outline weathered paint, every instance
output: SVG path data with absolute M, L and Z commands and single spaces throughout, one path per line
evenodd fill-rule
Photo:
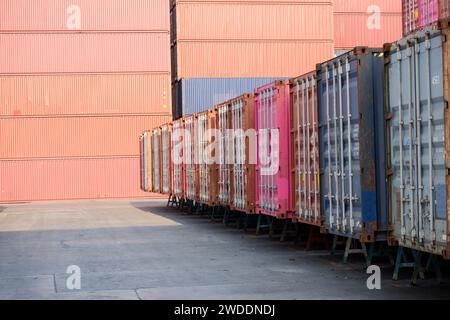
M 198 130 L 197 123 L 195 115 L 184 118 L 184 134 L 183 138 L 184 144 L 183 157 L 185 172 L 186 177 L 185 178 L 186 183 L 185 190 L 185 197 L 187 200 L 198 201 L 199 195 L 199 182 L 198 157 L 198 152 L 197 152 L 199 143 L 198 138 Z
M 161 193 L 171 195 L 173 190 L 172 169 L 172 164 L 173 166 L 171 155 L 172 157 L 172 124 L 168 123 L 160 127 L 161 135 L 161 169 L 162 175 L 161 180 L 162 186 Z
M 450 46 L 448 42 L 449 29 L 443 31 L 417 32 L 386 47 L 387 98 L 387 136 L 388 146 L 387 151 L 389 171 L 389 210 L 392 229 L 389 239 L 391 243 L 418 250 L 428 252 L 450 258 L 449 225 L 450 217 L 449 207 L 450 129 L 448 104 L 449 92 L 449 60 Z
M 278 81 L 255 90 L 255 127 L 258 136 L 257 149 L 256 182 L 256 207 L 257 213 L 274 217 L 281 219 L 288 219 L 292 218 L 291 210 L 290 187 L 291 174 L 290 157 L 290 126 L 289 84 L 283 81 Z M 268 158 L 270 162 L 265 164 L 261 161 L 266 161 Z M 266 138 L 264 143 L 263 137 Z
M 414 32 L 417 31 L 429 29 L 435 29 L 439 20 L 449 18 L 450 16 L 450 0 L 402 0 L 403 20 L 403 33 L 405 36 Z
M 317 69 L 317 82 L 318 97 L 320 168 L 321 174 L 320 195 L 324 229 L 332 234 L 358 239 L 363 242 L 370 242 L 385 239 L 387 228 L 385 165 L 384 147 L 384 124 L 383 103 L 384 91 L 383 85 L 384 75 L 382 50 L 359 47 L 348 53 L 319 65 Z
M 229 130 L 231 130 L 231 110 L 229 102 L 225 102 L 215 108 L 216 116 L 216 127 L 220 135 L 217 142 L 218 162 L 216 167 L 217 171 L 216 176 L 218 180 L 217 198 L 219 205 L 226 207 L 230 207 L 233 199 L 232 188 L 232 170 L 233 160 L 232 156 L 234 151 L 232 141 Z
M 184 162 L 185 153 L 184 150 L 184 138 L 183 134 L 184 128 L 184 119 L 181 119 L 173 121 L 172 126 L 173 129 L 172 134 L 171 150 L 172 164 L 173 190 L 172 195 L 173 195 L 179 198 L 184 198 L 186 193 L 186 170 Z

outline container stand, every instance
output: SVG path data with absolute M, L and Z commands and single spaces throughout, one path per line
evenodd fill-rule
M 336 247 L 341 244 L 345 244 L 345 247 L 343 259 L 343 263 L 346 264 L 348 261 L 349 255 L 356 254 L 361 254 L 365 257 L 367 265 L 369 265 L 368 255 L 367 248 L 365 243 L 358 240 L 347 237 L 342 241 L 338 241 L 338 236 L 336 235 L 333 240 L 333 244 L 331 254 L 334 255 L 336 251 Z M 362 248 L 357 248 L 356 243 L 360 241 L 361 247 Z
M 273 232 L 273 219 L 269 216 L 260 214 L 258 217 L 256 232 L 256 235 L 260 235 L 262 229 L 268 229 L 269 231 L 269 235 L 271 236 Z M 266 224 L 263 224 L 263 219 L 267 220 L 266 221 Z
M 167 206 L 167 207 L 171 208 L 169 207 L 177 207 L 178 205 L 178 201 L 176 196 L 174 195 L 169 195 Z
M 280 242 L 285 242 L 285 241 L 288 236 L 297 237 L 299 231 L 298 230 L 298 225 L 290 220 L 285 220 L 283 224 L 283 229 L 281 235 Z M 293 226 L 293 229 L 288 227 Z
M 394 266 L 395 262 L 393 257 L 386 242 L 375 242 L 370 245 L 368 255 L 368 264 L 371 265 L 374 257 L 384 257 L 388 258 L 391 265 Z
M 409 268 L 413 268 L 419 270 L 418 274 L 423 281 L 424 277 L 425 279 L 423 270 L 420 270 L 422 268 L 416 268 L 416 263 L 422 259 L 417 259 L 418 253 L 417 251 L 408 249 L 402 246 L 398 247 L 397 252 L 394 270 L 393 279 L 393 280 L 397 282 L 400 270 L 400 269 Z M 409 260 L 407 255 L 407 251 L 405 250 L 409 250 L 413 259 L 413 261 Z
M 305 251 L 311 251 L 316 244 L 323 245 L 327 251 L 330 249 L 330 243 L 329 243 L 327 235 L 325 234 L 320 233 L 320 229 L 314 226 L 310 226 L 309 232 L 308 235 L 308 239 L 306 245 Z

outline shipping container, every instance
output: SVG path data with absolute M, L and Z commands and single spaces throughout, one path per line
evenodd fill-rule
M 278 78 L 196 78 L 192 79 L 182 79 L 174 83 L 174 103 L 176 107 L 174 114 L 177 118 L 205 111 L 212 108 L 216 105 L 223 103 L 228 100 L 241 95 L 246 92 L 252 92 L 257 88 L 280 79 Z
M 229 2 L 219 1 L 201 2 L 195 1 L 179 3 L 171 12 L 172 32 L 171 41 L 188 40 L 198 40 L 202 41 L 215 40 L 293 40 L 316 41 L 320 39 L 333 40 L 333 6 L 331 1 L 325 0 L 320 0 L 312 2 L 290 0 L 282 2 L 257 2 L 239 1 Z
M 197 201 L 199 200 L 199 184 L 198 157 L 198 129 L 197 125 L 196 116 L 195 115 L 184 118 L 184 137 L 183 135 L 184 146 L 183 155 L 185 171 L 185 179 L 186 183 L 185 190 L 185 196 L 186 200 Z
M 172 126 L 172 160 L 173 166 L 172 164 L 173 189 L 172 195 L 178 198 L 185 198 L 186 190 L 186 169 L 184 161 L 185 154 L 184 151 L 184 119 L 181 119 L 173 121 Z
M 161 147 L 162 151 L 161 160 L 161 165 L 162 177 L 161 181 L 162 185 L 162 189 L 161 193 L 171 195 L 173 191 L 172 172 L 172 152 L 171 148 L 172 142 L 172 123 L 163 125 L 160 129 L 161 133 Z
M 151 167 L 151 165 L 149 155 L 148 132 L 144 132 L 140 137 L 139 139 L 140 147 L 140 186 L 141 190 L 145 192 L 149 192 L 152 188 L 150 184 L 151 184 L 151 179 L 149 179 L 149 163 Z
M 255 128 L 257 132 L 257 154 L 256 177 L 256 209 L 257 213 L 282 219 L 292 219 L 290 187 L 291 189 L 290 140 L 290 96 L 289 83 L 282 81 L 278 81 L 273 83 L 259 88 L 255 90 Z
M 62 159 L 40 160 L 26 160 L 0 161 L 0 202 L 17 202 L 51 200 L 87 199 L 120 198 L 155 198 L 159 195 L 145 193 L 139 189 L 139 157 L 124 157 L 122 158 Z
M 291 142 L 292 186 L 291 191 L 292 209 L 294 213 L 294 221 L 318 226 L 322 226 L 322 220 L 320 208 L 320 181 L 318 133 L 319 132 L 318 123 L 317 84 L 317 80 L 316 71 L 294 79 L 290 81 Z
M 218 131 L 217 147 L 218 159 L 216 167 L 217 171 L 216 175 L 218 183 L 217 194 L 217 201 L 221 206 L 229 208 L 233 199 L 232 194 L 232 181 L 231 176 L 232 172 L 231 168 L 233 164 L 233 146 L 232 142 L 231 109 L 229 103 L 225 102 L 215 107 L 216 117 L 216 127 Z
M 428 30 L 437 28 L 438 21 L 442 19 L 450 18 L 450 0 L 402 0 L 403 20 L 403 33 L 405 36 L 415 31 L 424 30 L 428 29 Z
M 169 52 L 170 48 L 168 32 L 157 33 L 147 32 L 121 32 L 119 33 L 78 33 L 74 34 L 54 33 L 0 33 L 0 74 L 25 74 L 78 73 L 107 73 L 130 72 L 170 72 L 170 59 Z
M 231 99 L 228 103 L 231 114 L 231 127 L 232 131 L 231 150 L 232 161 L 231 172 L 231 209 L 248 214 L 256 214 L 256 162 L 257 146 L 255 124 L 255 111 L 254 107 L 255 103 L 253 94 L 245 94 L 232 100 Z
M 298 40 L 292 40 L 286 41 L 274 39 L 275 40 L 230 40 L 222 41 L 218 40 L 212 41 L 177 41 L 176 45 L 172 46 L 172 50 L 176 50 L 176 61 L 171 63 L 175 67 L 172 71 L 173 80 L 193 78 L 240 78 L 269 77 L 289 78 L 306 73 L 313 69 L 317 63 L 333 57 L 334 47 L 332 39 L 321 39 L 308 41 Z M 299 55 L 303 59 L 298 59 Z
M 161 132 L 160 128 L 154 128 L 151 132 L 151 155 L 152 159 L 151 164 L 151 173 L 152 187 L 151 191 L 155 193 L 162 193 L 162 176 L 161 163 L 162 161 Z
M 385 1 L 387 0 L 333 0 L 334 10 L 335 13 L 367 13 L 368 9 L 373 6 L 377 7 L 381 13 L 401 13 L 402 9 L 402 5 L 401 0 Z
M 217 193 L 218 193 L 217 161 L 216 156 L 218 156 L 216 152 L 217 140 L 218 138 L 215 131 L 217 127 L 216 125 L 217 117 L 215 110 L 214 109 L 196 115 L 196 123 L 198 138 L 198 145 L 197 149 L 198 155 L 198 165 L 199 193 L 198 197 L 199 203 L 213 207 L 218 205 Z
M 51 32 L 69 32 L 114 31 L 169 31 L 169 0 L 130 0 L 126 1 L 120 0 L 35 0 L 1 0 L 0 5 L 0 32 L 28 32 L 32 31 Z
M 115 115 L 111 116 L 104 115 L 100 116 L 62 117 L 12 117 L 0 118 L 0 160 L 9 159 L 48 158 L 87 157 L 139 156 L 138 138 L 144 130 L 159 126 L 170 121 L 170 116 L 134 115 Z
M 320 205 L 323 216 L 323 229 L 334 235 L 338 235 L 351 239 L 358 239 L 363 243 L 386 239 L 387 225 L 385 156 L 383 150 L 385 150 L 383 101 L 384 93 L 383 49 L 371 49 L 364 47 L 359 48 L 317 66 L 317 84 L 319 131 L 320 187 Z
M 129 74 L 97 74 L 45 75 L 0 76 L 0 116 L 30 116 L 63 115 L 123 114 L 145 114 L 152 113 L 167 114 L 171 113 L 170 74 L 166 73 L 152 74 L 139 73 Z
M 449 95 L 449 68 L 450 46 L 448 40 L 450 35 L 449 28 L 442 31 L 418 32 L 385 47 L 387 100 L 386 105 L 389 212 L 391 228 L 389 239 L 391 244 L 444 256 L 446 259 L 450 259 L 450 236 L 449 232 L 450 210 L 450 112 L 448 107 Z

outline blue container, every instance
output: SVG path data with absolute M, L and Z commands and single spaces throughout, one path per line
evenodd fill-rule
M 174 115 L 175 119 L 212 109 L 215 105 L 219 104 L 246 93 L 251 93 L 257 88 L 280 79 L 281 78 L 195 78 L 191 79 L 183 79 L 175 82 L 173 89 L 173 93 L 175 109 Z
M 324 229 L 329 233 L 359 240 L 365 243 L 386 239 L 388 224 L 386 193 L 385 129 L 384 106 L 384 63 L 383 50 L 360 47 L 317 66 L 319 115 L 319 153 L 321 177 L 320 184 L 320 195 Z

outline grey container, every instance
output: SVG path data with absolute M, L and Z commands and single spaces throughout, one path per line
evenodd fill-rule
M 391 245 L 397 245 L 450 258 L 449 230 L 450 216 L 449 208 L 450 200 L 450 115 L 448 107 L 449 79 L 449 60 L 450 49 L 448 41 L 449 29 L 442 31 L 437 30 L 430 33 L 418 32 L 385 47 L 386 65 L 386 85 L 387 151 L 389 182 L 389 213 L 391 228 L 389 240 Z
M 172 89 L 175 109 L 174 115 L 174 119 L 206 111 L 235 97 L 240 96 L 248 92 L 252 92 L 257 88 L 275 81 L 282 78 L 193 78 L 191 79 L 183 79 L 175 82 Z
M 319 130 L 320 188 L 321 210 L 324 231 L 336 235 L 359 240 L 365 244 L 379 240 L 386 240 L 388 226 L 387 219 L 385 165 L 385 128 L 383 99 L 384 93 L 384 65 L 383 50 L 361 47 L 317 66 L 317 83 Z

